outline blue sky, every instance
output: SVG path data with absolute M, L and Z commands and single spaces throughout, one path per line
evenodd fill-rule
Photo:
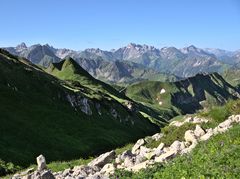
M 212 47 L 230 50 L 240 49 L 240 0 L 139 0 L 20 0 L 1 0 L 1 5 L 0 16 L 1 20 L 0 37 L 0 46 L 14 46 L 22 42 L 26 42 L 28 46 L 37 43 L 45 44 L 48 43 L 56 47 L 64 47 L 79 50 L 92 47 L 98 47 L 102 49 L 110 49 L 124 46 L 131 42 L 152 45 L 159 47 L 167 46 L 184 47 L 192 44 L 198 47 Z

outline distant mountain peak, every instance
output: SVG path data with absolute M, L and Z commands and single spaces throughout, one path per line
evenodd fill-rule
M 130 43 L 126 46 L 129 47 L 136 47 L 138 45 L 135 43 Z
M 15 47 L 17 48 L 15 49 L 26 49 L 27 47 L 27 45 L 23 42 Z
M 190 46 L 186 48 L 191 49 L 195 49 L 196 51 L 197 47 L 193 45 L 190 45 Z
M 182 48 L 181 51 L 181 52 L 185 54 L 192 53 L 206 54 L 206 52 L 201 49 L 196 47 L 197 46 L 191 45 L 190 46 Z

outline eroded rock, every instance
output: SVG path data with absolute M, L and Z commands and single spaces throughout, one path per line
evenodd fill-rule
M 37 160 L 38 170 L 41 171 L 47 168 L 45 157 L 43 155 L 39 155 L 36 159 Z
M 105 153 L 101 155 L 89 163 L 88 166 L 92 166 L 90 167 L 96 166 L 101 168 L 106 164 L 110 162 L 115 159 L 115 152 L 113 149 L 112 151 Z
M 139 139 L 135 144 L 132 149 L 132 153 L 135 154 L 138 149 L 145 144 L 145 140 L 143 139 Z
M 195 135 L 193 130 L 187 130 L 185 133 L 184 138 L 186 142 L 189 142 L 194 143 L 197 139 Z
M 201 125 L 196 125 L 196 127 L 194 131 L 194 135 L 198 138 L 204 135 L 205 133 L 205 131 L 199 126 Z

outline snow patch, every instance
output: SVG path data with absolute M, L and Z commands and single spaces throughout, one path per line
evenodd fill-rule
M 167 91 L 164 89 L 165 88 L 161 89 L 160 94 L 163 94 Z

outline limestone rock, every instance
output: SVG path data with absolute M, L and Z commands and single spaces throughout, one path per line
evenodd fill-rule
M 136 158 L 134 157 L 129 157 L 125 158 L 123 165 L 126 167 L 131 167 L 135 164 Z
M 132 150 L 127 150 L 123 152 L 120 156 L 120 158 L 122 161 L 126 159 L 124 158 L 130 157 L 131 158 L 135 155 L 130 151 Z
M 157 148 L 158 150 L 162 150 L 165 145 L 164 143 L 160 143 L 158 147 Z
M 136 172 L 142 169 L 146 169 L 149 163 L 148 159 L 147 161 L 145 161 L 141 163 L 137 164 L 132 167 L 126 170 L 129 170 L 135 172 Z
M 199 126 L 201 125 L 196 125 L 196 127 L 194 131 L 195 136 L 198 138 L 204 135 L 205 133 L 205 131 Z
M 180 154 L 184 154 L 189 153 L 196 147 L 197 143 L 197 141 L 196 141 L 192 142 L 192 144 L 188 147 L 183 149 L 180 153 Z
M 158 157 L 155 158 L 155 162 L 162 162 L 172 158 L 176 155 L 176 152 L 174 151 L 169 151 L 163 154 Z
M 135 155 L 137 156 L 133 158 L 134 160 L 134 165 L 141 163 L 146 160 L 148 156 L 144 157 L 146 156 L 140 155 Z M 145 155 L 147 155 L 146 153 Z
M 201 139 L 199 140 L 203 141 L 208 140 L 214 133 L 212 128 L 211 128 L 207 130 L 206 134 L 205 134 L 199 138 Z
M 177 152 L 175 153 L 179 152 L 185 148 L 184 142 L 176 141 L 174 141 L 170 147 L 171 150 Z
M 173 126 L 180 127 L 181 126 L 185 123 L 184 122 L 174 121 L 172 122 L 168 125 Z
M 149 156 L 149 159 L 152 159 L 153 157 L 157 157 L 161 155 L 161 153 L 162 155 L 164 151 L 163 150 L 163 149 L 165 145 L 166 144 L 163 143 L 159 144 L 159 146 L 150 154 L 153 154 Z
M 143 145 L 145 144 L 145 140 L 143 139 L 139 139 L 133 147 L 132 149 L 132 153 L 135 154 L 138 149 Z
M 151 138 L 156 141 L 160 140 L 163 136 L 163 134 L 161 133 L 158 133 L 154 134 Z
M 115 166 L 113 164 L 109 163 L 105 165 L 104 166 L 101 170 L 100 173 L 106 175 L 113 174 L 115 170 Z
M 101 168 L 106 164 L 112 161 L 115 157 L 115 152 L 113 149 L 112 151 L 105 153 L 101 155 L 89 163 L 88 166 L 92 166 L 90 167 L 96 166 Z
M 47 168 L 46 163 L 45 157 L 42 155 L 41 155 L 36 158 L 38 167 L 38 170 L 41 171 Z
M 44 179 L 55 179 L 55 178 L 51 172 L 52 171 L 46 170 L 42 172 L 40 176 L 42 176 L 39 178 Z
M 186 142 L 191 142 L 192 143 L 196 141 L 196 137 L 193 130 L 187 130 L 185 133 L 184 138 Z
M 234 115 L 229 117 L 232 118 L 232 121 L 238 123 L 240 123 L 240 115 Z
M 231 126 L 232 122 L 230 119 L 228 119 L 218 125 L 219 128 L 229 128 Z
M 86 179 L 109 179 L 109 177 L 103 175 L 99 173 L 101 172 L 98 172 L 93 175 L 89 175 L 91 176 L 86 177 Z
M 164 143 L 162 143 L 156 148 L 152 149 L 152 151 L 146 155 L 146 158 L 149 159 L 149 160 L 159 156 L 164 153 L 163 149 L 164 145 Z
M 150 153 L 151 151 L 152 153 L 152 149 L 148 148 L 144 146 L 141 146 L 139 151 L 139 155 L 146 157 L 146 155 Z
M 86 98 L 82 98 L 80 101 L 81 107 L 81 111 L 88 115 L 92 115 L 92 111 L 88 102 L 88 99 Z

